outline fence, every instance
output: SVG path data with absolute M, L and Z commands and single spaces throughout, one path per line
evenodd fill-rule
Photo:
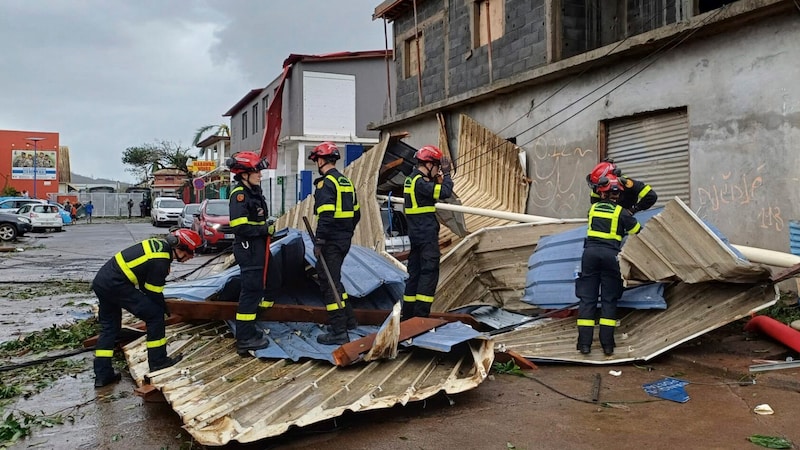
M 80 193 L 71 193 L 68 195 L 77 197 L 79 202 L 84 205 L 90 200 L 94 206 L 93 217 L 128 217 L 128 199 L 133 200 L 133 206 L 130 213 L 134 217 L 142 217 L 140 203 L 143 199 L 145 194 L 141 192 L 131 193 L 82 192 Z M 56 201 L 55 194 L 50 194 L 52 201 Z

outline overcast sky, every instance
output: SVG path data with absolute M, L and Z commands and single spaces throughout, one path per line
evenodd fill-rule
M 70 147 L 71 171 L 83 175 L 129 182 L 134 180 L 120 161 L 123 149 L 164 139 L 189 147 L 197 129 L 204 125 L 230 124 L 222 115 L 252 88 L 262 88 L 280 74 L 283 60 L 291 53 L 309 54 L 384 49 L 383 21 L 372 21 L 372 13 L 381 0 L 116 0 L 0 0 L 0 56 L 4 66 L 0 73 L 0 129 L 59 132 L 61 145 Z

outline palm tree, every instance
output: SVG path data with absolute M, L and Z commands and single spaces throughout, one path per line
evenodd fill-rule
M 197 147 L 199 143 L 203 140 L 203 135 L 208 131 L 216 128 L 216 131 L 211 135 L 230 137 L 230 130 L 227 124 L 221 124 L 219 125 L 208 125 L 201 127 L 197 130 L 193 140 L 193 147 Z M 198 156 L 202 156 L 205 149 L 199 149 Z

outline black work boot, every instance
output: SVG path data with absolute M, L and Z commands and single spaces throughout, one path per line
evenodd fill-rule
M 148 363 L 150 372 L 154 372 L 160 370 L 170 367 L 182 360 L 182 354 L 171 358 L 167 357 L 166 346 L 160 346 L 162 347 L 151 348 L 147 349 L 148 353 Z
M 236 346 L 238 354 L 242 356 L 249 354 L 249 352 L 263 349 L 269 347 L 269 340 L 266 335 L 262 330 L 257 330 L 257 334 L 253 337 L 246 339 L 237 339 Z
M 593 339 L 594 327 L 588 326 L 578 326 L 578 335 L 577 350 L 582 354 L 589 354 L 591 351 L 591 347 Z
M 615 327 L 603 325 L 600 325 L 599 336 L 601 344 L 603 351 L 606 356 L 611 356 L 614 352 L 615 344 L 614 335 Z
M 341 345 L 349 342 L 349 337 L 347 333 L 347 317 L 345 312 L 341 310 L 329 311 L 330 331 L 317 337 L 317 342 L 326 345 Z
M 432 304 L 433 303 L 420 301 L 419 300 L 414 303 L 416 303 L 414 311 L 414 316 L 417 317 L 425 318 L 429 317 Z
M 111 384 L 121 380 L 121 374 L 114 370 L 111 363 L 111 358 L 96 358 L 94 361 L 94 367 L 95 377 L 94 388 L 100 388 Z

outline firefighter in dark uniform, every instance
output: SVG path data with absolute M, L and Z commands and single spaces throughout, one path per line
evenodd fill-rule
M 182 357 L 168 358 L 166 349 L 165 322 L 166 305 L 163 294 L 165 283 L 173 259 L 183 263 L 192 258 L 196 249 L 202 245 L 202 238 L 193 230 L 177 229 L 163 238 L 151 238 L 120 251 L 102 266 L 92 282 L 92 288 L 99 300 L 99 310 L 98 317 L 101 328 L 95 351 L 94 368 L 96 389 L 121 380 L 121 375 L 112 368 L 112 359 L 115 345 L 121 326 L 122 308 L 128 311 L 146 323 L 146 343 L 149 368 L 151 372 L 173 366 Z
M 268 218 L 268 208 L 261 189 L 261 170 L 268 169 L 268 162 L 253 152 L 240 152 L 228 159 L 227 164 L 238 183 L 231 191 L 229 201 L 229 211 L 230 225 L 234 234 L 233 254 L 240 269 L 240 277 L 241 287 L 237 310 L 235 332 L 237 353 L 244 356 L 253 351 L 265 348 L 270 344 L 264 330 L 257 327 L 256 320 L 259 306 L 267 308 L 273 305 L 274 298 L 272 290 L 266 290 L 265 279 L 272 278 L 265 270 L 273 274 L 273 264 L 267 264 L 267 237 L 274 234 L 274 225 Z
M 311 151 L 309 159 L 316 163 L 321 177 L 315 180 L 314 209 L 317 219 L 317 227 L 315 233 L 314 254 L 317 260 L 316 266 L 320 287 L 329 317 L 328 332 L 317 336 L 318 343 L 329 345 L 340 345 L 349 341 L 347 330 L 354 329 L 358 326 L 352 306 L 341 280 L 341 267 L 350 248 L 354 230 L 360 219 L 360 210 L 355 190 L 351 181 L 336 169 L 335 164 L 341 158 L 338 148 L 333 142 L 323 142 Z M 322 258 L 326 263 L 339 296 L 338 300 L 326 277 L 322 262 Z
M 624 189 L 619 179 L 611 174 L 598 179 L 600 200 L 592 205 L 589 211 L 587 231 L 581 263 L 581 272 L 576 282 L 576 295 L 580 300 L 577 323 L 578 329 L 577 349 L 583 354 L 590 353 L 593 339 L 598 297 L 601 302 L 599 325 L 599 339 L 605 355 L 612 355 L 615 347 L 614 334 L 616 323 L 616 305 L 623 292 L 623 282 L 617 257 L 622 245 L 622 238 L 627 234 L 637 234 L 640 230 L 640 225 L 630 212 L 618 204 Z
M 597 191 L 599 180 L 604 177 L 611 175 L 617 178 L 624 190 L 618 204 L 633 214 L 639 211 L 643 211 L 652 207 L 656 202 L 658 198 L 657 194 L 650 185 L 643 182 L 622 175 L 621 171 L 612 160 L 607 158 L 607 159 L 597 164 L 590 174 L 586 178 L 591 189 L 590 198 L 591 203 L 594 204 L 600 200 L 600 196 Z
M 404 208 L 408 226 L 408 231 L 411 247 L 407 264 L 409 277 L 406 283 L 403 298 L 402 319 L 406 320 L 415 317 L 429 317 L 439 277 L 440 250 L 438 239 L 440 226 L 437 220 L 435 204 L 438 200 L 449 198 L 453 192 L 453 182 L 450 176 L 450 161 L 442 156 L 440 149 L 432 145 L 428 145 L 419 149 L 414 155 L 418 165 L 406 179 L 404 185 Z

